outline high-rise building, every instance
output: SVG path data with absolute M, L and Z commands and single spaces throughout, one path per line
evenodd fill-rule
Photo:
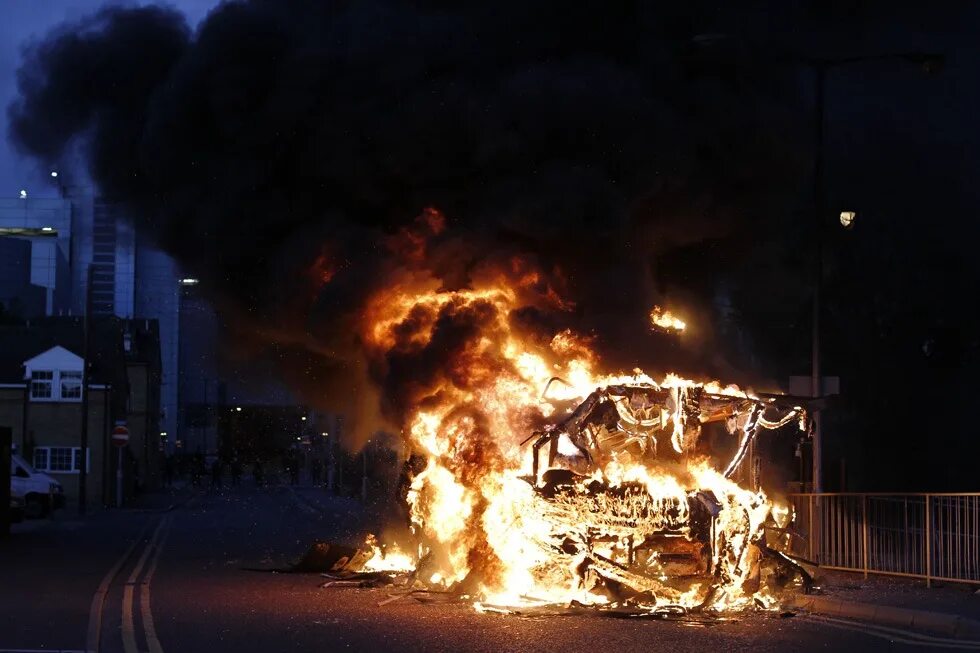
M 179 274 L 177 264 L 170 256 L 151 245 L 149 241 L 138 237 L 136 248 L 134 282 L 134 312 L 139 317 L 156 319 L 159 324 L 161 367 L 161 379 L 160 402 L 162 414 L 160 419 L 161 431 L 169 444 L 176 438 L 179 416 L 178 395 L 180 372 L 179 347 L 181 337 L 180 298 Z
M 134 228 L 124 217 L 118 206 L 95 196 L 85 189 L 69 190 L 73 214 L 72 263 L 72 285 L 75 290 L 74 309 L 76 314 L 83 315 L 89 302 L 95 315 L 115 315 L 121 318 L 133 318 L 134 306 L 136 241 Z M 87 294 L 90 277 L 92 285 L 90 298 Z
M 63 198 L 20 198 L 0 199 L 0 301 L 5 312 L 24 318 L 71 314 L 83 316 L 90 305 L 93 315 L 154 319 L 159 323 L 161 367 L 160 428 L 171 443 L 176 438 L 179 415 L 178 407 L 180 318 L 180 275 L 176 261 L 139 235 L 119 205 L 95 195 L 90 188 L 62 187 Z
M 0 199 L 0 258 L 4 263 L 0 278 L 0 283 L 3 287 L 0 298 L 8 311 L 13 304 L 27 312 L 20 317 L 34 317 L 67 314 L 72 310 L 72 205 L 69 200 L 47 198 L 35 199 L 25 198 Z

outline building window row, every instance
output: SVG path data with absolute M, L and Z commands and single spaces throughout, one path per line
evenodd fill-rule
M 30 395 L 32 401 L 81 401 L 82 395 L 82 371 L 31 370 Z
M 33 466 L 37 471 L 64 473 L 80 473 L 82 462 L 81 447 L 42 446 L 34 448 L 33 457 Z M 86 472 L 90 471 L 90 451 L 86 448 L 85 463 Z

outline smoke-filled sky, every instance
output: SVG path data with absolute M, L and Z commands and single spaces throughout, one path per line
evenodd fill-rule
M 826 369 L 852 380 L 865 417 L 903 394 L 896 371 L 935 374 L 959 391 L 978 350 L 973 309 L 961 307 L 980 276 L 972 247 L 978 203 L 978 21 L 978 5 L 958 2 L 912 11 L 888 2 L 579 3 L 250 0 L 223 4 L 200 23 L 208 2 L 102 8 L 75 3 L 68 15 L 25 2 L 14 14 L 24 33 L 7 38 L 44 37 L 27 50 L 7 126 L 8 141 L 27 157 L 3 164 L 24 174 L 80 160 L 103 194 L 126 205 L 137 222 L 197 276 L 216 299 L 243 350 L 273 353 L 288 378 L 301 387 L 337 389 L 357 342 L 350 329 L 371 293 L 399 279 L 435 278 L 447 289 L 469 287 L 489 269 L 539 274 L 538 294 L 561 294 L 562 308 L 521 312 L 525 330 L 570 328 L 595 337 L 602 356 L 614 367 L 656 358 L 663 367 L 782 382 L 807 368 L 811 235 L 812 93 L 803 57 L 939 50 L 947 59 L 942 71 L 930 75 L 903 61 L 878 61 L 831 72 L 827 84 L 827 230 L 842 207 L 860 212 L 853 235 L 827 234 Z M 680 345 L 651 335 L 642 318 L 654 302 L 683 307 L 695 332 Z M 429 206 L 442 212 L 444 229 L 422 229 Z M 883 392 L 861 395 L 880 378 Z
M 7 0 L 0 6 L 0 102 L 5 108 L 14 99 L 17 90 L 16 72 L 21 63 L 22 48 L 32 40 L 41 38 L 52 28 L 66 21 L 76 20 L 106 4 L 104 0 Z M 56 189 L 49 184 L 48 171 L 43 169 L 43 165 L 19 154 L 12 148 L 8 138 L 0 139 L 0 197 L 15 197 L 21 189 L 27 189 L 32 196 L 56 196 Z M 196 25 L 220 0 L 175 0 L 169 3 L 177 8 L 184 14 L 191 25 Z M 0 119 L 6 130 L 7 119 L 5 111 Z M 137 4 L 151 4 L 146 1 Z

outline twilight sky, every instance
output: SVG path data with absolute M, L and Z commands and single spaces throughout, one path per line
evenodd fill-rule
M 39 169 L 36 163 L 20 156 L 12 149 L 6 137 L 7 129 L 7 119 L 6 108 L 16 93 L 16 72 L 19 65 L 21 49 L 24 43 L 36 38 L 41 38 L 51 28 L 67 20 L 72 20 L 89 13 L 106 4 L 169 4 L 177 7 L 186 15 L 191 25 L 196 25 L 221 0 L 174 0 L 168 3 L 150 2 L 108 3 L 104 0 L 3 0 L 0 24 L 0 105 L 4 109 L 0 114 L 0 122 L 4 136 L 0 139 L 0 197 L 15 197 L 21 189 L 27 189 L 32 197 L 54 196 L 56 192 L 47 181 L 48 171 Z
M 571 291 L 576 311 L 553 310 L 529 323 L 603 335 L 602 359 L 614 370 L 647 365 L 738 381 L 737 373 L 775 383 L 809 369 L 812 262 L 813 70 L 800 60 L 863 56 L 863 61 L 829 71 L 826 85 L 822 345 L 825 374 L 840 376 L 844 404 L 827 424 L 828 458 L 868 472 L 867 486 L 910 489 L 971 487 L 976 484 L 976 416 L 959 409 L 980 394 L 979 286 L 980 175 L 980 3 L 954 0 L 928 7 L 891 0 L 690 2 L 579 3 L 515 0 L 448 4 L 398 0 L 346 3 L 323 0 L 253 0 L 228 7 L 189 45 L 168 12 L 111 12 L 122 20 L 93 40 L 115 66 L 74 47 L 37 62 L 48 83 L 34 89 L 16 123 L 22 141 L 50 161 L 82 134 L 91 133 L 88 167 L 106 194 L 122 204 L 219 301 L 242 355 L 269 362 L 310 398 L 343 407 L 372 404 L 354 395 L 347 360 L 331 353 L 352 346 L 350 329 L 375 286 L 392 280 L 387 242 L 427 206 L 440 207 L 452 222 L 437 254 L 415 256 L 426 272 L 456 288 L 515 253 L 531 257 Z M 99 8 L 100 0 L 1 0 L 0 104 L 10 104 L 22 43 Z M 705 317 L 691 322 L 718 334 L 680 347 L 650 341 L 645 314 L 657 299 Z M 52 196 L 47 170 L 13 156 L 4 139 L 0 143 L 0 196 Z M 910 407 L 952 407 L 926 425 L 881 417 L 906 415 Z M 195 26 L 219 0 L 179 0 L 176 5 Z M 914 64 L 914 53 L 942 53 L 946 65 L 930 72 Z M 112 120 L 75 121 L 77 112 L 107 106 Z M 856 227 L 844 232 L 834 213 L 857 210 Z M 444 369 L 404 359 L 396 370 Z M 309 293 L 305 280 L 325 279 L 323 286 Z M 441 339 L 428 353 L 443 361 Z M 463 323 L 446 333 L 474 333 Z M 921 479 L 923 460 L 934 478 Z

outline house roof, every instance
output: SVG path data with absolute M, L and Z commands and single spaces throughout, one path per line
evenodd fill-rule
M 29 321 L 26 325 L 0 326 L 0 383 L 18 383 L 24 380 L 24 362 L 59 346 L 80 356 L 84 351 L 84 323 L 81 317 L 52 317 Z M 93 383 L 111 383 L 118 378 L 120 366 L 124 369 L 124 353 L 122 349 L 121 321 L 114 318 L 93 320 L 92 328 L 90 377 Z
M 23 362 L 26 368 L 42 370 L 51 370 L 55 369 L 64 370 L 82 370 L 83 361 L 80 355 L 61 346 L 57 345 Z

